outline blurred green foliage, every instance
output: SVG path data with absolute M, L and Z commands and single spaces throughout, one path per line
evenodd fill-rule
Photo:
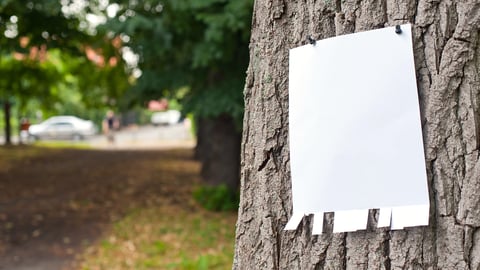
M 0 43 L 0 102 L 8 102 L 13 104 L 14 119 L 24 116 L 35 118 L 37 111 L 42 111 L 44 118 L 54 114 L 70 114 L 91 119 L 97 119 L 103 116 L 106 107 L 119 106 L 122 97 L 131 84 L 122 59 L 120 49 L 107 37 L 107 33 L 96 31 L 87 18 L 87 14 L 91 14 L 99 4 L 98 0 L 82 2 L 84 6 L 79 5 L 80 1 L 69 1 L 47 0 L 38 1 L 26 0 L 0 0 L 0 7 Z
M 28 52 L 28 48 L 21 46 L 19 40 L 24 37 L 29 37 L 29 46 L 37 46 L 46 45 L 50 48 L 60 48 L 69 53 L 81 54 L 79 50 L 82 44 L 79 41 L 90 43 L 92 36 L 80 30 L 80 26 L 82 20 L 82 16 L 66 16 L 62 11 L 64 4 L 57 0 L 44 0 L 40 1 L 26 0 L 0 0 L 0 33 L 4 35 L 0 40 L 2 54 L 14 50 L 21 52 Z M 68 5 L 70 1 L 66 1 L 67 6 Z
M 141 102 L 162 97 L 170 98 L 176 95 L 178 89 L 188 87 L 189 91 L 181 97 L 185 112 L 192 112 L 198 117 L 214 117 L 224 114 L 232 116 L 240 123 L 243 115 L 243 90 L 245 74 L 249 59 L 248 54 L 248 47 L 253 0 L 141 0 L 137 1 L 123 0 L 116 0 L 116 14 L 109 19 L 106 24 L 100 27 L 103 31 L 111 31 L 122 38 L 124 45 L 129 47 L 139 56 L 138 67 L 141 71 L 141 75 L 137 80 L 131 102 Z
M 217 186 L 203 186 L 199 187 L 193 191 L 193 196 L 195 200 L 208 210 L 217 211 L 226 211 L 237 210 L 239 205 L 239 193 L 230 189 L 225 185 L 224 184 Z
M 93 0 L 89 1 L 29 0 L 0 0 L 0 7 L 0 72 L 0 101 L 14 103 L 13 110 L 17 113 L 12 117 L 32 116 L 39 110 L 43 111 L 45 118 L 53 114 L 70 114 L 99 121 L 107 108 L 126 110 L 144 108 L 149 99 L 170 98 L 172 107 L 182 108 L 185 114 L 192 113 L 197 117 L 215 117 L 225 114 L 233 117 L 240 126 L 243 113 L 243 99 L 242 92 L 248 60 L 248 47 L 253 0 L 113 0 L 109 1 Z M 103 59 L 101 65 L 87 56 L 87 50 L 92 50 Z M 91 18 L 96 16 L 97 22 L 93 23 Z M 146 117 L 143 113 L 140 118 L 144 121 Z

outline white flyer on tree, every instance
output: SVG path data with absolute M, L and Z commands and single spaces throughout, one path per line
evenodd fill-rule
M 290 50 L 289 67 L 289 116 L 290 156 L 292 183 L 293 215 L 285 229 L 295 230 L 305 214 L 323 215 L 314 219 L 313 232 L 317 234 L 322 232 L 324 212 L 334 212 L 334 232 L 351 231 L 366 229 L 369 209 L 381 209 L 378 225 L 398 229 L 411 226 L 428 225 L 429 213 L 429 200 L 413 52 L 411 25 L 401 25 L 401 33 L 396 33 L 395 27 L 391 27 L 326 39 Z

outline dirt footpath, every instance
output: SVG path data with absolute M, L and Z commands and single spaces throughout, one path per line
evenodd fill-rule
M 189 198 L 191 187 L 198 179 L 198 175 L 191 170 L 185 170 L 183 166 L 188 166 L 198 173 L 198 165 L 192 158 L 192 150 L 137 151 L 127 150 L 108 151 L 92 150 L 51 150 L 43 149 L 41 154 L 16 160 L 8 166 L 0 164 L 0 269 L 5 270 L 33 269 L 37 270 L 76 269 L 75 258 L 87 247 L 93 243 L 109 229 L 109 225 L 135 206 L 143 205 L 158 199 L 180 202 Z

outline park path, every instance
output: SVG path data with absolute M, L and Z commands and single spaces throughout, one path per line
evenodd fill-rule
M 173 150 L 122 150 L 110 151 L 98 150 L 46 149 L 32 156 L 14 160 L 7 166 L 8 161 L 0 167 L 0 270 L 36 270 L 77 269 L 76 261 L 83 250 L 100 238 L 114 221 L 120 219 L 125 212 L 137 206 L 148 204 L 153 200 L 163 200 L 156 203 L 179 203 L 190 196 L 191 187 L 198 179 L 199 164 L 192 159 L 193 151 L 189 148 Z M 0 149 L 2 151 L 20 151 L 16 149 Z

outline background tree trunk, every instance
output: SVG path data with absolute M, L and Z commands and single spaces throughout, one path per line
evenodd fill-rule
M 255 2 L 250 50 L 250 62 L 245 90 L 245 110 L 241 170 L 241 200 L 237 225 L 234 269 L 480 269 L 480 162 L 479 157 L 480 135 L 480 47 L 480 1 L 386 0 L 328 0 L 310 1 L 259 0 Z M 311 236 L 311 219 L 305 218 L 296 231 L 282 231 L 292 211 L 288 134 L 288 49 L 306 44 L 306 36 L 310 34 L 317 39 L 412 22 L 415 61 L 422 119 L 431 207 L 430 226 L 394 231 L 379 229 L 349 233 L 328 233 L 318 236 Z
M 237 192 L 239 187 L 240 167 L 240 154 L 241 134 L 238 130 L 232 117 L 225 115 L 214 118 L 200 118 L 197 123 L 197 143 L 195 156 L 202 164 L 201 173 L 203 181 L 208 185 L 213 186 L 225 185 L 233 191 Z
M 10 145 L 11 143 L 11 104 L 8 100 L 4 100 L 3 104 L 4 118 L 5 126 L 4 130 L 5 134 L 5 145 Z

